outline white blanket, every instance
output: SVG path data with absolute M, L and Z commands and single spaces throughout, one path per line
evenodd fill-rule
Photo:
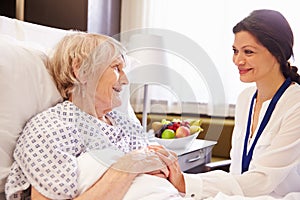
M 154 176 L 145 174 L 137 176 L 123 199 L 124 200 L 179 200 L 188 199 L 181 196 L 177 190 L 168 180 Z M 81 193 L 85 191 L 94 183 L 95 183 L 108 168 L 112 164 L 122 155 L 112 150 L 106 149 L 101 151 L 86 153 L 78 157 L 78 163 L 80 172 L 79 183 L 79 190 Z
M 123 200 L 191 200 L 194 198 L 188 198 L 178 192 L 168 180 L 154 176 L 144 174 L 138 176 L 134 181 L 128 191 Z M 95 152 L 86 153 L 80 156 L 78 159 L 80 173 L 79 182 L 80 191 L 83 192 L 87 189 L 96 181 L 100 178 L 103 173 L 107 170 L 110 165 L 118 159 L 122 155 L 108 149 L 107 149 L 101 151 Z M 236 195 L 232 196 L 227 195 L 220 192 L 215 197 L 211 197 L 204 200 L 278 200 L 280 199 L 266 195 L 255 197 L 244 197 Z M 290 193 L 280 200 L 300 200 L 300 193 Z
M 218 193 L 214 198 L 209 198 L 205 200 L 299 200 L 300 198 L 300 193 L 291 193 L 287 194 L 284 198 L 277 198 L 266 195 L 264 195 L 256 197 L 243 197 L 238 195 L 232 196 L 227 195 L 222 193 Z

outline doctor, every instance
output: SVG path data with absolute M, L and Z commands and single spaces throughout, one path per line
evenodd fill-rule
M 169 180 L 178 190 L 195 199 L 203 199 L 216 196 L 220 192 L 226 195 L 237 195 L 241 197 L 252 197 L 266 195 L 273 198 L 282 198 L 292 193 L 300 194 L 300 107 L 300 80 L 296 67 L 290 65 L 289 59 L 293 56 L 293 33 L 289 24 L 283 15 L 276 11 L 263 9 L 253 11 L 250 15 L 235 25 L 233 29 L 235 36 L 233 44 L 233 61 L 237 68 L 242 82 L 249 83 L 253 82 L 257 85 L 246 89 L 240 94 L 236 104 L 235 125 L 232 140 L 232 147 L 230 155 L 232 160 L 229 173 L 222 171 L 215 171 L 199 174 L 186 174 L 181 172 L 178 163 L 169 161 L 162 150 L 161 157 L 169 167 L 170 173 Z

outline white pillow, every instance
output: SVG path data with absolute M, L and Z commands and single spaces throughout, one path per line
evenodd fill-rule
M 63 101 L 51 77 L 48 73 L 43 62 L 44 54 L 40 51 L 29 48 L 28 44 L 24 45 L 6 36 L 0 35 L 0 108 L 0 160 L 0 193 L 4 191 L 4 185 L 13 161 L 13 153 L 17 139 L 21 132 L 27 120 L 36 114 L 61 101 Z
M 32 23 L 11 18 L 3 16 L 0 16 L 0 33 L 3 34 L 8 35 L 20 41 L 24 42 L 28 42 L 38 44 L 39 49 L 47 53 L 53 49 L 53 48 L 57 43 L 59 41 L 66 35 L 73 32 L 72 30 L 66 30 L 50 27 Z

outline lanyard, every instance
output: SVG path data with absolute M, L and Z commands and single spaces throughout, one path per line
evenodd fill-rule
M 291 83 L 291 79 L 287 78 L 275 94 L 271 101 L 269 105 L 262 121 L 257 132 L 256 137 L 255 137 L 252 145 L 247 155 L 247 151 L 248 139 L 249 139 L 251 123 L 252 113 L 255 98 L 257 97 L 257 90 L 255 93 L 252 98 L 248 117 L 248 121 L 245 139 L 244 141 L 244 145 L 242 163 L 242 173 L 243 173 L 248 170 L 250 162 L 252 158 L 253 152 L 256 144 L 259 138 L 267 124 L 278 101 L 282 95 L 289 86 Z

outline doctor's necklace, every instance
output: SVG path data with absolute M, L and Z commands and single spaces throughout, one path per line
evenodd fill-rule
M 248 170 L 250 162 L 251 161 L 254 149 L 257 142 L 268 122 L 277 103 L 280 98 L 285 91 L 290 85 L 292 81 L 291 80 L 290 78 L 287 78 L 275 94 L 270 103 L 265 114 L 261 123 L 258 130 L 251 147 L 248 153 L 247 152 L 247 147 L 250 134 L 251 123 L 252 113 L 254 102 L 257 96 L 257 90 L 255 93 L 252 98 L 249 111 L 247 127 L 246 134 L 244 142 L 243 156 L 242 159 L 242 173 L 243 173 Z

